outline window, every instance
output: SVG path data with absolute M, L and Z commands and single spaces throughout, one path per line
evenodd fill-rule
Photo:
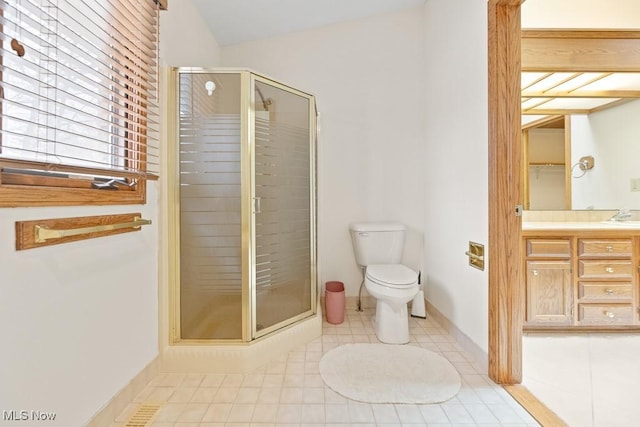
M 115 204 L 145 203 L 146 180 L 158 178 L 158 135 L 156 97 L 158 34 L 158 4 L 153 0 L 0 0 L 0 206 Z

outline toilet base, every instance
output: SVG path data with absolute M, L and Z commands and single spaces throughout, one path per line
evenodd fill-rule
M 407 303 L 391 305 L 387 302 L 380 300 L 376 300 L 375 330 L 376 336 L 382 343 L 393 344 L 404 344 L 408 343 L 410 339 L 409 335 L 408 312 Z

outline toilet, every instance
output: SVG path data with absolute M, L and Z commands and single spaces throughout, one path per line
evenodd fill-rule
M 354 223 L 350 225 L 350 232 L 356 261 L 359 266 L 364 269 L 364 285 L 370 295 L 376 298 L 375 330 L 377 338 L 383 343 L 396 344 L 404 344 L 409 342 L 408 311 L 407 304 L 419 293 L 418 274 L 414 271 L 401 263 L 404 246 L 404 240 L 406 227 L 402 223 L 388 222 L 376 222 L 374 223 Z

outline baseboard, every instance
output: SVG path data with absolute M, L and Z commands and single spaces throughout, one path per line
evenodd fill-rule
M 358 307 L 358 296 L 345 296 L 345 309 L 347 313 L 350 312 L 356 311 Z M 361 309 L 376 309 L 376 299 L 368 295 L 364 295 L 360 298 L 361 302 Z M 325 300 L 324 296 L 321 296 L 320 301 L 320 305 L 323 316 L 325 316 Z
M 105 427 L 113 425 L 114 421 L 126 408 L 134 399 L 159 373 L 159 356 L 157 356 L 144 368 L 100 410 L 96 413 L 86 425 L 88 427 Z
M 476 364 L 482 368 L 484 373 L 488 373 L 488 353 L 480 347 L 466 335 L 433 305 L 426 299 L 426 307 L 427 315 L 432 317 L 435 320 L 451 335 L 455 338 L 457 343 L 462 347 L 467 354 L 471 355 Z
M 569 427 L 556 413 L 551 410 L 538 399 L 525 387 L 521 385 L 504 385 L 503 388 L 541 425 L 547 427 Z

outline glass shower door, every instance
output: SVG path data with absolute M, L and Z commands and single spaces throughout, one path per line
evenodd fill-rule
M 241 151 L 242 146 L 241 75 L 237 73 L 184 72 L 179 75 L 179 163 L 180 185 L 180 333 L 181 339 L 243 339 L 243 287 L 241 189 Z
M 315 222 L 315 199 L 313 189 L 315 184 L 315 106 L 311 96 L 257 76 L 253 76 L 254 91 L 252 95 L 253 111 L 253 163 L 254 167 L 253 198 L 254 271 L 252 331 L 255 338 L 312 314 L 314 308 L 311 303 L 315 300 L 315 230 L 312 226 Z

